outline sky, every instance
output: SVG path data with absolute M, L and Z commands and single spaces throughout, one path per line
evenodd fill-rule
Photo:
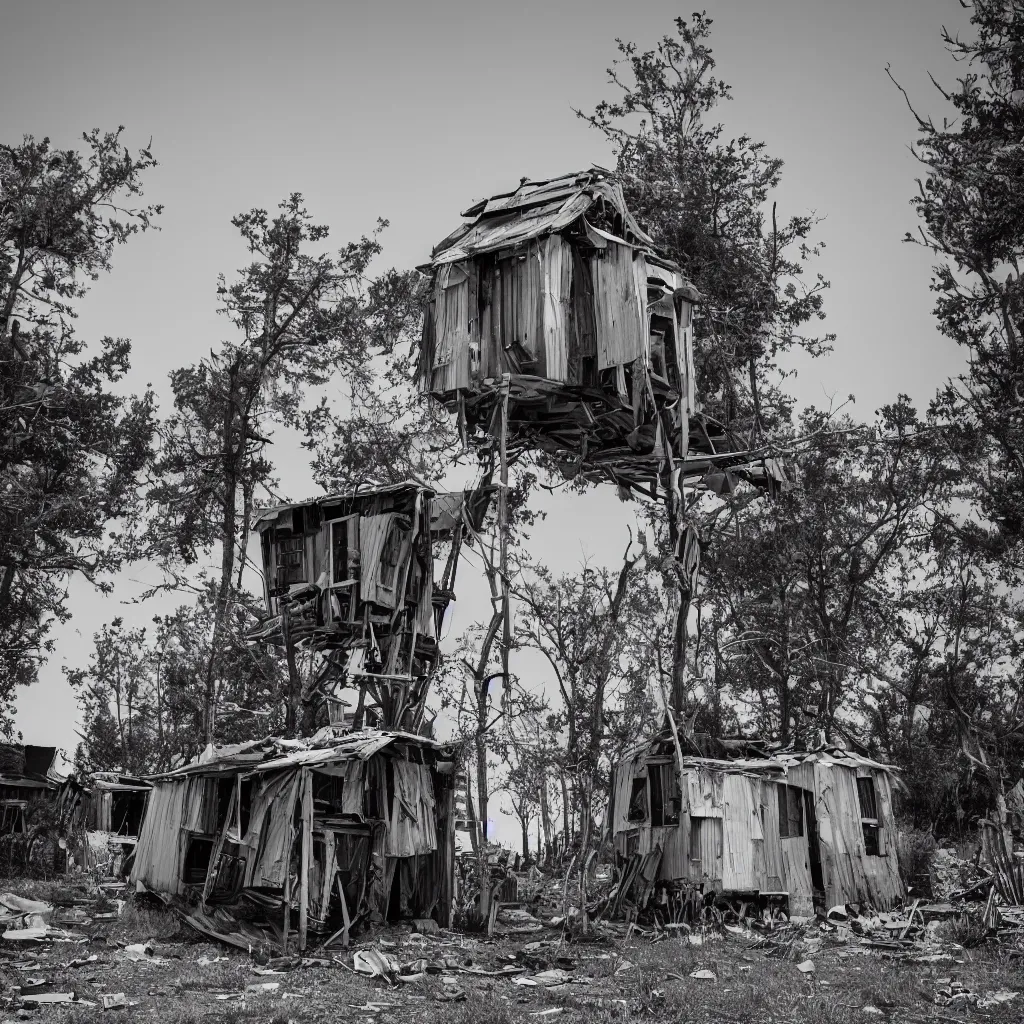
M 5 6 L 0 39 L 0 142 L 15 143 L 26 133 L 74 146 L 83 130 L 122 126 L 131 149 L 150 144 L 160 165 L 147 176 L 146 200 L 164 204 L 159 230 L 134 239 L 115 255 L 113 272 L 96 283 L 82 308 L 78 331 L 83 338 L 130 337 L 134 345 L 132 388 L 154 387 L 168 407 L 167 373 L 197 360 L 224 339 L 227 326 L 216 314 L 216 277 L 244 265 L 245 255 L 229 218 L 254 206 L 269 209 L 296 190 L 339 246 L 386 219 L 384 262 L 402 268 L 424 262 L 471 201 L 515 186 L 522 176 L 545 177 L 613 161 L 605 140 L 574 114 L 614 95 L 606 76 L 619 37 L 649 49 L 690 7 L 657 0 L 627 5 L 596 0 L 391 2 L 178 0 L 144 5 L 134 0 L 34 0 Z M 732 85 L 734 99 L 719 109 L 728 134 L 759 138 L 786 164 L 778 197 L 780 216 L 816 212 L 825 249 L 814 265 L 830 280 L 824 328 L 838 335 L 832 355 L 800 362 L 793 389 L 802 405 L 856 396 L 855 414 L 864 417 L 902 392 L 923 406 L 941 382 L 959 371 L 965 357 L 934 329 L 928 253 L 900 240 L 917 226 L 910 202 L 919 168 L 909 150 L 915 124 L 886 66 L 923 109 L 940 109 L 928 72 L 948 81 L 956 71 L 940 40 L 941 26 L 963 30 L 967 19 L 957 0 L 713 0 L 708 5 L 718 75 Z M 19 695 L 15 722 L 25 741 L 74 748 L 78 709 L 60 669 L 86 663 L 93 632 L 116 615 L 141 624 L 165 607 L 132 604 L 152 575 L 138 565 L 122 576 L 112 597 L 99 597 L 78 581 L 70 584 L 72 621 L 57 632 L 58 648 L 36 684 Z M 579 497 L 560 494 L 542 500 L 547 517 L 534 534 L 534 553 L 559 571 L 570 571 L 583 559 L 616 562 L 637 511 L 607 487 Z M 461 573 L 462 593 L 448 630 L 451 638 L 471 623 L 479 582 Z M 302 458 L 287 457 L 282 488 L 296 498 L 316 492 Z M 501 820 L 498 835 L 517 836 L 512 822 Z

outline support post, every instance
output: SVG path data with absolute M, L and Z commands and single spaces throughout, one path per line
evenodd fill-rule
M 303 768 L 301 780 L 301 841 L 300 894 L 299 919 L 299 952 L 305 951 L 307 940 L 309 894 L 309 879 L 312 849 L 312 781 L 310 768 Z
M 281 951 L 284 956 L 288 956 L 288 950 L 290 923 L 290 905 L 291 893 L 290 889 L 291 869 L 291 846 L 289 846 L 284 883 L 283 915 L 282 934 L 282 946 Z
M 504 687 L 509 687 L 509 654 L 511 643 L 511 625 L 508 568 L 508 461 L 507 454 L 508 410 L 510 379 L 509 374 L 504 374 L 502 382 L 499 448 L 500 483 L 499 500 L 499 524 L 500 570 L 502 590 L 503 612 L 501 655 Z

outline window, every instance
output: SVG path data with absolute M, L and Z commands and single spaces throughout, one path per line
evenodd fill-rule
M 357 578 L 358 554 L 358 516 L 352 516 L 330 523 L 331 567 L 331 585 L 339 585 L 351 582 Z
M 26 802 L 15 800 L 0 801 L 0 830 L 3 834 L 22 833 L 26 832 L 24 814 Z
M 877 808 L 877 801 L 873 777 L 857 777 L 857 790 L 860 809 L 865 856 L 882 856 L 880 826 L 880 821 Z
M 647 778 L 643 777 L 633 778 L 627 821 L 635 822 L 648 820 Z
M 649 765 L 651 812 L 651 823 L 655 826 L 663 826 L 678 825 L 680 819 L 681 799 L 677 776 L 673 766 L 669 765 Z
M 382 587 L 392 590 L 395 586 L 403 537 L 402 531 L 397 524 L 392 524 L 381 555 L 379 580 Z
M 275 542 L 276 556 L 276 581 L 279 589 L 290 585 L 305 582 L 303 563 L 304 538 L 300 536 L 278 538 Z
M 878 817 L 873 778 L 857 778 L 858 795 L 862 819 L 872 819 L 876 821 Z
M 800 787 L 789 786 L 779 783 L 776 787 L 778 797 L 779 819 L 779 833 L 781 838 L 792 838 L 804 836 L 803 807 L 803 791 Z

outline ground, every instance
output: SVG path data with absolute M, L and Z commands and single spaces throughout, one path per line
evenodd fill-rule
M 444 970 L 405 984 L 353 973 L 353 951 L 308 952 L 329 962 L 271 974 L 247 953 L 201 941 L 169 911 L 129 902 L 116 922 L 94 922 L 75 929 L 87 939 L 33 943 L 0 940 L 0 971 L 4 984 L 0 1022 L 24 1019 L 67 1024 L 121 1019 L 169 1024 L 280 1024 L 346 1020 L 379 1024 L 500 1024 L 552 1020 L 559 1023 L 684 1021 L 731 1024 L 956 1021 L 1017 1022 L 1024 1019 L 1024 949 L 1015 939 L 966 949 L 947 944 L 941 960 L 926 962 L 850 945 L 820 948 L 810 954 L 812 973 L 797 968 L 805 953 L 795 948 L 788 959 L 735 933 L 707 935 L 701 945 L 675 938 L 654 942 L 643 936 L 569 944 L 554 930 L 488 940 L 468 935 L 419 936 L 399 928 L 384 933 L 377 947 L 403 965 L 425 958 Z M 11 988 L 45 977 L 49 992 L 71 992 L 96 1006 L 19 1004 Z M 1020 992 L 1016 999 L 981 1007 L 963 995 L 947 1005 L 936 1005 L 936 993 L 957 991 L 957 982 L 983 1000 L 994 992 Z M 553 988 L 515 984 L 511 978 L 532 978 L 545 969 L 565 970 L 570 982 Z M 466 973 L 460 968 L 510 969 L 526 961 L 525 973 L 498 977 Z M 125 945 L 153 940 L 154 958 L 133 962 Z M 101 1009 L 102 993 L 124 993 L 128 1006 L 117 1011 Z M 46 898 L 42 888 L 8 882 L 3 888 L 27 897 Z M 277 988 L 261 994 L 245 988 L 269 983 Z M 65 965 L 94 956 L 95 960 L 74 968 Z M 699 970 L 714 977 L 691 978 Z

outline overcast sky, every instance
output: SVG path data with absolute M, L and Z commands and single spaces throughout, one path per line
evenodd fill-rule
M 225 323 L 215 315 L 215 279 L 246 262 L 230 217 L 255 205 L 269 208 L 296 190 L 339 245 L 387 218 L 385 261 L 402 268 L 423 262 L 472 200 L 515 186 L 521 176 L 552 176 L 612 159 L 603 138 L 572 114 L 613 95 L 604 72 L 615 56 L 616 36 L 649 48 L 690 8 L 658 0 L 622 5 L 583 0 L 369 3 L 292 1 L 286 4 L 210 0 L 149 4 L 131 0 L 33 0 L 5 5 L 0 32 L 0 141 L 13 144 L 26 132 L 72 146 L 83 129 L 124 127 L 132 149 L 150 142 L 160 166 L 148 175 L 147 199 L 166 205 L 161 227 L 117 252 L 113 273 L 97 283 L 84 307 L 79 331 L 94 340 L 106 334 L 134 339 L 134 388 L 152 384 L 166 401 L 168 371 L 201 358 L 224 337 Z M 786 162 L 779 215 L 815 211 L 824 218 L 817 235 L 828 245 L 817 266 L 831 281 L 826 328 L 839 336 L 832 356 L 801 366 L 795 391 L 803 404 L 854 393 L 862 417 L 903 391 L 923 405 L 964 358 L 932 324 L 928 254 L 900 240 L 916 223 L 910 204 L 917 168 L 908 150 L 914 122 L 885 72 L 886 64 L 924 108 L 938 105 L 927 71 L 949 80 L 954 70 L 939 35 L 942 24 L 962 29 L 967 19 L 956 0 L 720 0 L 708 4 L 718 74 L 733 86 L 734 100 L 720 109 L 728 134 L 752 134 Z M 162 608 L 124 605 L 139 592 L 146 567 L 137 567 L 107 599 L 72 584 L 73 623 L 59 631 L 59 647 L 36 685 L 19 696 L 16 723 L 26 741 L 74 747 L 77 709 L 60 667 L 84 663 L 93 631 L 117 614 L 142 623 Z M 581 498 L 546 498 L 547 520 L 535 533 L 536 551 L 558 569 L 569 570 L 585 555 L 608 562 L 619 559 L 636 508 L 621 504 L 608 486 Z M 307 466 L 293 458 L 281 477 L 292 497 L 314 493 Z M 463 593 L 450 628 L 453 636 L 472 620 L 474 583 L 460 573 Z

